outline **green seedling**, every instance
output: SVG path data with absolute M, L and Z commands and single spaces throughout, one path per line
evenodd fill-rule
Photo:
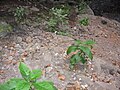
M 70 56 L 70 68 L 74 68 L 75 65 L 80 62 L 83 64 L 85 64 L 88 60 L 92 60 L 93 58 L 92 52 L 91 51 L 93 43 L 94 44 L 96 43 L 92 40 L 88 40 L 83 42 L 84 41 L 76 40 L 74 45 L 69 46 L 67 50 L 67 55 L 73 54 Z
M 5 83 L 4 84 L 0 84 L 0 90 L 57 90 L 53 83 L 48 81 L 42 81 L 40 82 L 36 80 L 42 76 L 42 71 L 39 69 L 34 70 L 30 70 L 23 62 L 20 62 L 19 69 L 22 76 L 22 78 L 15 78 L 11 79 Z

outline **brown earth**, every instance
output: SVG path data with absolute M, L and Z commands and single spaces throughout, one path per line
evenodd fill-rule
M 54 33 L 49 32 L 45 32 L 46 22 L 42 19 L 41 23 L 37 24 L 33 22 L 29 22 L 30 25 L 25 25 L 27 24 L 20 25 L 21 29 L 16 33 L 13 33 L 7 36 L 6 38 L 0 39 L 0 83 L 4 82 L 9 79 L 13 77 L 21 77 L 19 72 L 18 69 L 19 61 L 22 60 L 32 69 L 42 69 L 44 73 L 43 74 L 42 78 L 39 80 L 48 80 L 53 81 L 55 85 L 59 90 L 63 90 L 67 88 L 66 90 L 120 90 L 120 23 L 114 20 L 112 20 L 102 17 L 91 15 L 87 15 L 83 14 L 85 15 L 78 16 L 78 20 L 84 17 L 88 17 L 89 19 L 89 25 L 87 26 L 81 26 L 76 21 L 76 23 L 73 28 L 69 27 L 68 31 L 74 35 L 71 37 L 67 36 L 57 35 Z M 74 43 L 74 39 L 78 39 L 83 40 L 92 39 L 96 41 L 96 43 L 93 48 L 92 53 L 93 51 L 94 59 L 89 64 L 90 68 L 87 68 L 87 72 L 84 71 L 84 69 L 83 65 L 79 65 L 76 70 L 73 70 L 73 71 L 69 69 L 69 60 L 66 55 L 66 51 L 68 47 L 69 46 Z M 76 88 L 79 87 L 78 89 Z

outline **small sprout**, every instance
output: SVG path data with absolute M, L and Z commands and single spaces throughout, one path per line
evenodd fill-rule
M 91 50 L 93 44 L 95 44 L 95 42 L 91 40 L 88 40 L 83 42 L 79 40 L 76 40 L 74 45 L 69 46 L 67 50 L 67 55 L 71 55 L 70 58 L 70 68 L 74 68 L 75 65 L 80 62 L 83 64 L 85 64 L 88 60 L 92 60 L 93 58 L 93 56 Z

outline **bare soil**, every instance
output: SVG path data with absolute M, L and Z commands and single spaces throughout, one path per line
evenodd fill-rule
M 2 83 L 11 78 L 16 77 L 21 77 L 21 76 L 18 69 L 19 61 L 21 60 L 25 62 L 31 69 L 42 69 L 43 73 L 43 77 L 39 80 L 48 80 L 53 81 L 55 85 L 59 90 L 64 90 L 66 87 L 66 90 L 120 90 L 120 23 L 114 20 L 92 15 L 85 15 L 85 14 L 77 17 L 78 20 L 84 17 L 88 17 L 89 19 L 89 25 L 87 26 L 80 26 L 78 22 L 76 21 L 73 28 L 68 27 L 69 32 L 74 36 L 70 37 L 68 36 L 56 35 L 55 33 L 47 32 L 45 31 L 46 25 L 46 21 L 42 19 L 40 23 L 29 22 L 29 25 L 27 24 L 15 26 L 20 28 L 14 28 L 18 30 L 17 31 L 10 34 L 4 38 L 0 39 L 0 83 Z M 68 47 L 69 46 L 74 43 L 74 39 L 78 39 L 83 40 L 92 39 L 96 41 L 96 43 L 93 47 L 93 51 L 92 49 L 94 60 L 89 63 L 86 72 L 84 70 L 84 66 L 80 64 L 75 70 L 70 70 L 69 67 L 69 58 L 67 58 L 66 51 Z M 8 20 L 10 19 L 1 19 L 1 21 Z M 79 87 L 82 89 L 77 89 L 77 87 Z

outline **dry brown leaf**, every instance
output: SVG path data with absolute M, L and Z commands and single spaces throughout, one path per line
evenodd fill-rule
M 23 54 L 24 57 L 27 57 L 28 55 L 29 54 L 25 51 Z
M 65 90 L 81 90 L 80 82 L 77 81 L 73 83 L 68 83 Z
M 50 64 L 49 64 L 44 67 L 46 68 L 51 66 L 51 64 Z
M 5 72 L 2 70 L 0 70 L 0 74 L 3 74 Z
M 58 74 L 58 78 L 63 81 L 65 80 L 65 76 L 61 74 Z

